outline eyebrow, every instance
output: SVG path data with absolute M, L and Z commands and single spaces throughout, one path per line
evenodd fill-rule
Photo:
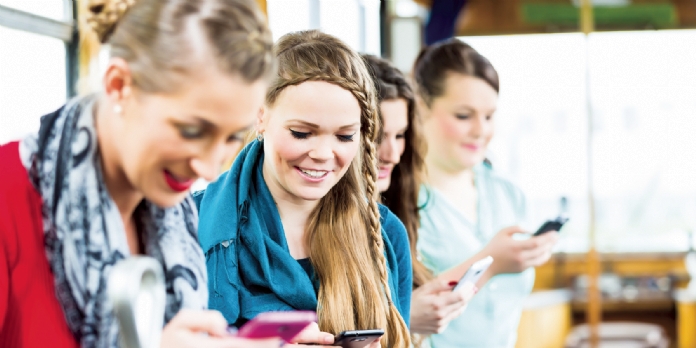
M 320 126 L 312 123 L 310 122 L 303 121 L 303 120 L 294 119 L 292 120 L 287 121 L 287 123 L 292 123 L 294 122 L 303 124 L 303 125 L 311 128 L 318 129 L 320 128 Z M 339 127 L 339 129 L 345 129 L 360 126 L 360 121 L 356 123 Z

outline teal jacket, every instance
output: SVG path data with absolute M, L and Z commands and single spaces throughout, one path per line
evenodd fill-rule
M 209 307 L 221 311 L 229 323 L 239 326 L 264 311 L 317 310 L 317 292 L 320 285 L 302 265 L 290 255 L 277 208 L 262 175 L 263 145 L 255 140 L 241 152 L 233 164 L 232 168 L 204 190 L 193 194 L 199 210 L 199 239 L 206 256 L 210 294 Z M 381 219 L 389 277 L 390 290 L 396 306 L 408 324 L 409 320 L 412 274 L 409 244 L 405 228 L 398 218 L 385 207 L 380 205 Z

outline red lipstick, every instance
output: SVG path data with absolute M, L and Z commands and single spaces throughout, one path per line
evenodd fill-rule
M 190 179 L 182 181 L 173 176 L 169 171 L 165 170 L 164 172 L 165 180 L 170 188 L 174 191 L 179 192 L 183 192 L 189 190 L 195 180 Z

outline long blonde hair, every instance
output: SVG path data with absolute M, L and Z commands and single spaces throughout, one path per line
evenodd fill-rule
M 266 95 L 266 106 L 272 106 L 284 88 L 308 81 L 325 81 L 341 87 L 353 94 L 361 106 L 361 149 L 344 176 L 321 200 L 310 216 L 305 235 L 310 259 L 319 281 L 318 308 L 319 325 L 322 331 L 337 333 L 346 330 L 383 328 L 386 332 L 381 344 L 386 347 L 406 347 L 410 345 L 409 333 L 404 321 L 393 303 L 389 286 L 378 205 L 376 149 L 375 145 L 378 135 L 378 111 L 375 89 L 366 65 L 360 56 L 337 38 L 317 31 L 304 31 L 283 36 L 275 46 L 275 51 L 278 61 L 278 73 Z

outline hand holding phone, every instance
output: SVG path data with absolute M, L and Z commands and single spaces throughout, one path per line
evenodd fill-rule
M 317 320 L 316 313 L 309 311 L 289 311 L 285 312 L 271 312 L 261 313 L 241 327 L 236 333 L 236 336 L 246 338 L 273 338 L 277 337 L 288 343 L 310 325 Z M 235 334 L 233 328 L 230 333 Z
M 563 216 L 559 216 L 555 219 L 546 221 L 533 235 L 535 237 L 551 231 L 560 231 L 562 227 L 569 219 Z
M 452 291 L 457 291 L 461 289 L 465 283 L 469 283 L 476 284 L 484 273 L 490 267 L 493 262 L 493 257 L 489 256 L 476 262 L 472 265 L 462 277 Z
M 375 329 L 371 330 L 361 330 L 345 331 L 336 336 L 333 346 L 339 346 L 345 348 L 362 348 L 367 346 L 379 340 L 384 334 L 384 330 L 380 329 Z

